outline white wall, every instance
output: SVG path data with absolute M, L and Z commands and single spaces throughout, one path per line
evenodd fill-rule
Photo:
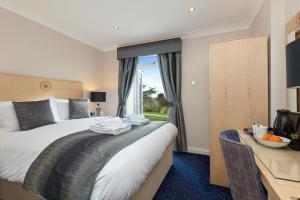
M 260 10 L 252 24 L 252 25 L 250 28 L 250 34 L 253 35 L 270 35 L 271 29 L 271 0 L 264 0 L 264 2 Z
M 67 80 L 71 80 L 82 81 L 84 84 L 85 96 L 88 97 L 90 90 L 97 90 L 100 86 L 101 67 L 103 63 L 103 53 L 100 51 L 63 35 L 31 21 L 0 8 L 0 72 L 21 74 L 28 75 L 37 76 Z
M 240 32 L 235 32 L 205 37 L 186 39 L 183 40 L 182 57 L 182 100 L 185 120 L 187 137 L 188 149 L 191 152 L 205 154 L 209 154 L 209 104 L 208 100 L 209 90 L 209 44 L 214 42 L 221 41 L 249 36 L 249 31 L 238 31 Z M 192 80 L 196 80 L 198 84 L 194 88 L 192 85 Z
M 116 51 L 112 51 L 110 52 L 104 52 L 103 63 L 101 77 L 101 84 L 100 89 L 107 92 L 107 97 L 106 102 L 104 105 L 104 112 L 105 112 L 110 115 L 116 115 L 117 111 L 118 101 L 118 64 L 117 55 Z
M 286 0 L 286 9 L 285 7 L 286 15 L 286 22 L 290 20 L 296 13 L 300 11 L 300 1 L 298 0 Z
M 276 110 L 281 109 L 286 107 L 286 77 L 285 62 L 285 24 L 286 20 L 285 11 L 285 0 L 277 0 L 275 1 L 271 1 L 271 64 L 270 69 L 271 91 L 270 114 L 271 114 L 270 118 L 270 122 L 272 125 L 276 116 Z

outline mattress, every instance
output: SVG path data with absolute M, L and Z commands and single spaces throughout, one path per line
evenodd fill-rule
M 130 199 L 139 189 L 155 165 L 160 159 L 167 148 L 177 134 L 177 128 L 173 125 L 168 123 L 148 135 L 128 146 L 115 155 L 103 168 L 100 172 L 95 183 L 91 198 L 92 200 L 107 199 Z M 32 130 L 20 132 L 0 132 L 0 178 L 8 180 L 12 182 L 17 182 L 22 183 L 31 164 L 46 147 L 57 139 L 66 135 L 88 129 L 90 125 L 97 123 L 96 118 L 80 119 L 62 121 L 56 124 L 40 127 Z

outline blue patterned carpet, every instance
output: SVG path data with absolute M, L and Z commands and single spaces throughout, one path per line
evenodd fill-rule
M 211 185 L 209 182 L 209 156 L 187 153 L 174 153 L 174 163 L 167 176 L 153 199 L 158 200 L 231 200 L 232 198 L 229 189 L 217 186 Z

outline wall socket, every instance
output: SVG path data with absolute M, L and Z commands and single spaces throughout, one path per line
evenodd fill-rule
M 192 87 L 196 87 L 198 85 L 198 81 L 197 80 L 193 80 L 192 83 Z

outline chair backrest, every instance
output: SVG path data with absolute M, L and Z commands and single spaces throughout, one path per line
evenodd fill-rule
M 232 196 L 234 200 L 266 200 L 267 198 L 266 194 L 261 182 L 259 172 L 255 162 L 254 155 L 251 147 L 247 145 L 240 143 L 239 135 L 236 130 L 229 130 L 221 133 L 219 137 L 222 149 L 227 170 L 230 181 L 230 188 Z

